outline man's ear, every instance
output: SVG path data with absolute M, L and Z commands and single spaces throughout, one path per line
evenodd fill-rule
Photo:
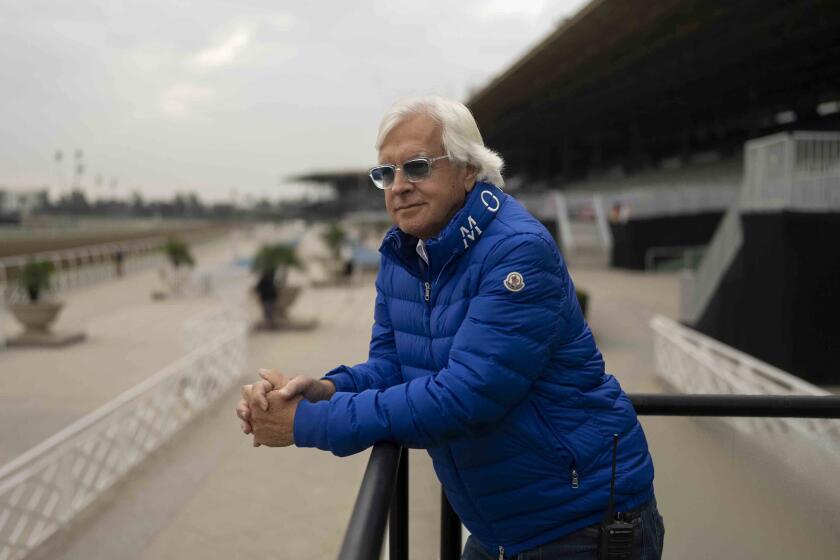
M 465 168 L 464 183 L 464 188 L 467 193 L 471 192 L 475 186 L 478 172 L 478 168 L 470 164 L 466 164 Z

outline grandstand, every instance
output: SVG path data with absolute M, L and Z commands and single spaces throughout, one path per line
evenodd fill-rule
M 523 175 L 530 181 L 550 181 L 553 185 L 605 174 L 628 174 L 653 167 L 670 167 L 738 157 L 746 140 L 790 129 L 835 130 L 840 126 L 840 40 L 840 14 L 835 1 L 803 0 L 798 2 L 665 0 L 661 2 L 594 0 L 468 101 L 487 143 L 505 156 L 509 176 Z
M 350 212 L 381 211 L 385 208 L 382 193 L 372 187 L 366 170 L 358 169 L 332 171 L 319 171 L 288 177 L 289 182 L 308 184 L 329 188 L 334 196 L 325 199 L 312 202 L 302 202 L 295 204 L 287 204 L 283 213 L 284 217 L 329 220 L 339 218 Z
M 486 142 L 504 156 L 510 183 L 527 205 L 555 230 L 569 261 L 590 249 L 608 254 L 613 266 L 650 269 L 675 256 L 685 265 L 700 262 L 697 272 L 686 276 L 682 295 L 683 323 L 813 383 L 840 385 L 836 364 L 840 356 L 840 322 L 840 248 L 832 240 L 840 239 L 840 135 L 831 131 L 840 131 L 840 11 L 836 2 L 816 0 L 794 2 L 665 0 L 660 2 L 593 0 L 469 100 Z

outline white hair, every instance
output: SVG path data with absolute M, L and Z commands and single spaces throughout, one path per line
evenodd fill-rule
M 419 114 L 426 115 L 439 122 L 442 128 L 442 142 L 447 154 L 454 163 L 472 165 L 478 170 L 477 179 L 501 187 L 505 184 L 502 176 L 503 160 L 497 153 L 485 147 L 483 140 L 473 115 L 465 105 L 457 101 L 438 96 L 409 97 L 397 101 L 385 114 L 380 124 L 375 147 L 379 151 L 391 130 L 408 117 Z

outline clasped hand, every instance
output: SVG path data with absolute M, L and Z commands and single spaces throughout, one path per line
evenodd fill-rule
M 254 384 L 244 385 L 241 392 L 242 397 L 236 408 L 236 413 L 241 422 L 242 429 L 245 434 L 253 434 L 253 446 L 285 447 L 294 444 L 294 418 L 300 399 L 305 398 L 312 402 L 329 399 L 335 391 L 333 382 L 301 376 L 289 378 L 275 370 L 260 369 L 259 374 L 262 379 Z

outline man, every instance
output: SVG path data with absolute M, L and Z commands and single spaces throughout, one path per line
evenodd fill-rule
M 606 515 L 610 492 L 614 436 L 618 436 L 614 507 L 633 528 L 636 558 L 660 559 L 664 531 L 653 494 L 653 467 L 643 432 L 628 399 L 613 376 L 604 373 L 604 362 L 581 312 L 565 264 L 547 230 L 514 199 L 502 192 L 501 159 L 485 147 L 471 112 L 460 103 L 434 96 L 400 101 L 384 116 L 377 141 L 380 165 L 371 170 L 371 180 L 384 191 L 386 206 L 395 224 L 383 241 L 369 360 L 352 367 L 340 366 L 319 380 L 261 371 L 262 381 L 244 387 L 237 413 L 257 445 L 316 447 L 341 456 L 357 453 L 382 440 L 428 450 L 449 501 L 471 534 L 464 552 L 464 559 L 531 557 L 597 558 L 599 523 Z

